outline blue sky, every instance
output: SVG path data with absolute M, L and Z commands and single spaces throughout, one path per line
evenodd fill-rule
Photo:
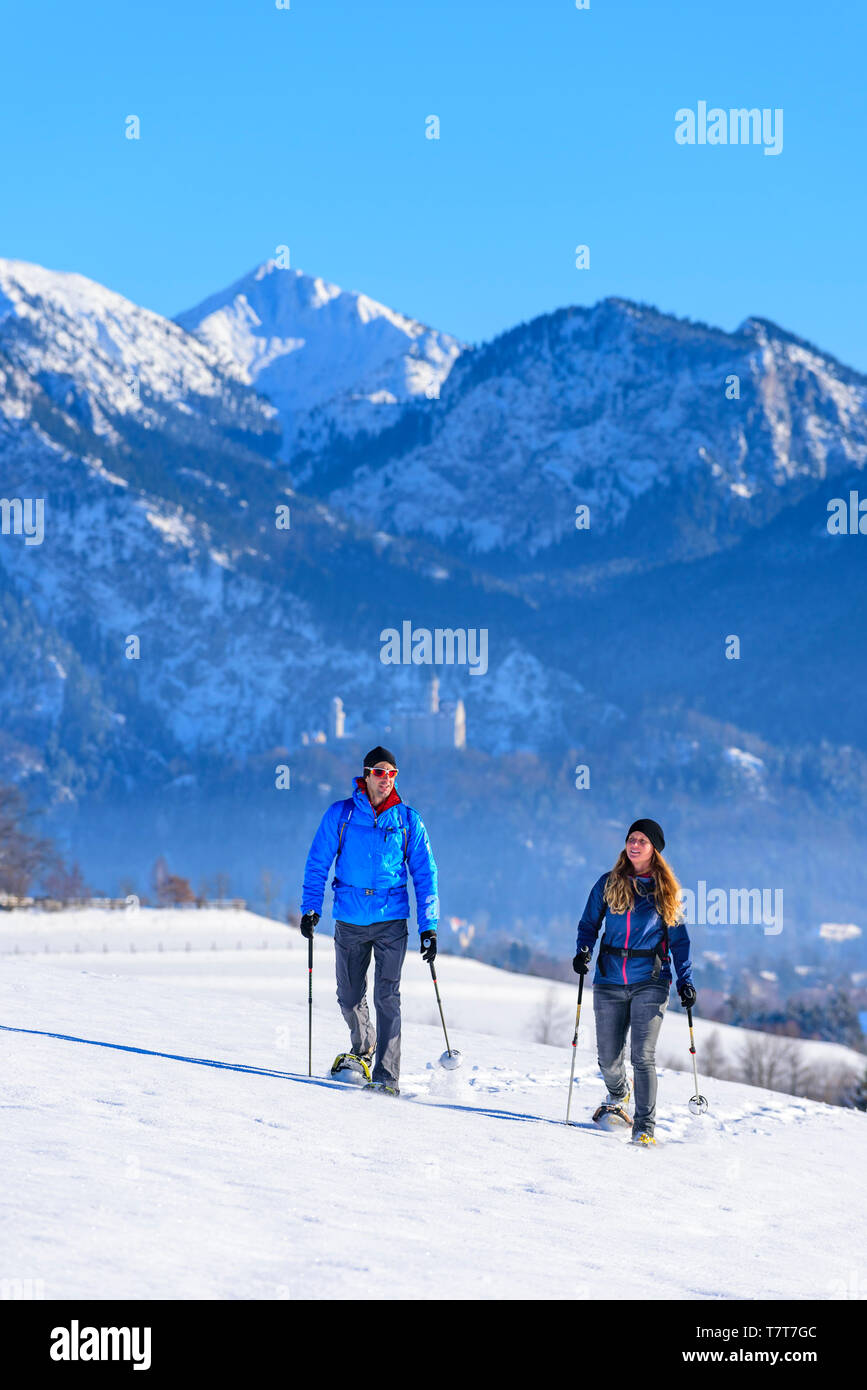
M 589 11 L 565 0 L 295 0 L 283 11 L 271 0 L 150 0 L 137 6 L 108 0 L 46 1 L 6 11 L 0 110 L 0 254 L 79 271 L 169 316 L 223 287 L 288 243 L 293 264 L 476 343 L 545 311 L 617 294 L 732 329 L 750 314 L 768 317 L 867 372 L 867 277 L 864 268 L 867 19 L 863 8 L 833 0 L 730 0 L 715 6 L 691 0 L 590 0 Z M 776 157 L 752 146 L 680 146 L 674 141 L 675 111 L 702 101 L 721 107 L 783 108 L 783 151 Z M 123 122 L 132 113 L 141 119 L 141 140 L 126 140 Z M 442 122 L 439 141 L 425 139 L 425 118 L 434 113 Z M 576 270 L 574 247 L 590 245 L 590 270 Z

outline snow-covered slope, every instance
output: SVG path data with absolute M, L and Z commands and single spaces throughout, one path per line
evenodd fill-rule
M 5 1149 L 15 1180 L 3 1186 L 0 1237 L 7 1265 L 42 1283 L 44 1297 L 351 1299 L 374 1290 L 378 1298 L 830 1299 L 850 1296 L 852 1217 L 867 1156 L 866 1116 L 740 1085 L 705 1081 L 711 1111 L 701 1119 L 690 1117 L 691 1074 L 664 1070 L 660 1077 L 656 1150 L 639 1151 L 593 1129 L 588 1116 L 600 1093 L 589 998 L 582 1013 L 572 1129 L 564 1126 L 572 1023 L 558 1047 L 529 1042 L 525 1029 L 548 984 L 446 956 L 438 972 L 453 1043 L 466 1058 L 463 1070 L 448 1075 L 435 1065 L 443 1046 L 429 976 L 416 955 L 406 961 L 402 1098 L 395 1102 L 335 1087 L 326 1077 L 333 1054 L 344 1045 L 328 942 L 317 936 L 314 976 L 314 1077 L 307 1072 L 306 949 L 298 938 L 279 949 L 279 928 L 236 913 L 223 922 L 192 912 L 165 915 L 163 953 L 132 954 L 124 937 L 131 919 L 114 914 L 117 953 L 5 958 L 0 987 Z M 167 941 L 194 933 L 201 944 L 218 932 L 242 940 L 242 950 L 166 950 Z M 674 1006 L 662 1029 L 666 1046 L 685 1045 L 684 1021 Z M 94 931 L 93 914 L 70 914 L 62 931 Z M 5 944 L 25 921 L 3 921 Z
M 273 259 L 175 319 L 184 328 L 197 334 L 278 407 L 288 446 L 303 434 L 307 448 L 327 441 L 330 428 L 350 437 L 360 430 L 375 432 L 394 419 L 394 407 L 418 397 L 436 397 L 462 347 L 457 339 L 384 306 L 363 294 L 343 290 L 324 280 L 281 265 Z
M 228 360 L 220 360 L 209 346 L 169 321 L 78 273 L 52 271 L 28 262 L 0 259 L 0 413 L 9 422 L 30 423 L 43 395 L 54 409 L 52 419 L 65 420 L 71 437 L 81 428 L 103 442 L 120 443 L 122 421 L 144 430 L 163 427 L 168 416 L 179 429 L 185 420 L 187 433 L 213 443 L 216 429 L 231 429 L 271 448 L 276 444 L 275 410 L 246 387 L 240 370 Z

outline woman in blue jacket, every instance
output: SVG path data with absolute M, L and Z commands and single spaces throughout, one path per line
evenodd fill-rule
M 695 1004 L 688 934 L 680 916 L 680 884 L 662 854 L 665 843 L 661 827 L 652 819 L 639 819 L 628 829 L 625 846 L 612 870 L 600 877 L 592 889 L 579 924 L 573 969 L 581 976 L 587 973 L 594 943 L 605 920 L 593 985 L 598 1060 L 607 1088 L 606 1100 L 594 1114 L 595 1121 L 607 1113 L 632 1126 L 632 1142 L 653 1145 L 657 1087 L 655 1047 L 670 994 L 673 960 L 682 1006 L 686 1008 Z M 633 1118 L 629 1117 L 630 1090 L 625 1065 L 626 1035 L 630 1028 L 635 1097 Z
M 399 1095 L 400 1039 L 400 977 L 407 947 L 409 914 L 408 873 L 413 879 L 422 958 L 429 963 L 436 956 L 438 911 L 437 870 L 426 829 L 417 811 L 403 803 L 395 787 L 397 767 L 393 753 L 379 745 L 364 758 L 364 775 L 356 778 L 352 797 L 332 803 L 322 818 L 307 859 L 303 883 L 301 932 L 310 938 L 321 915 L 328 874 L 334 862 L 334 932 L 338 1002 L 351 1034 L 351 1059 L 357 1059 L 372 1076 L 372 1086 L 389 1094 Z M 366 998 L 367 976 L 372 952 L 375 960 L 374 998 L 377 1028 L 372 1026 Z

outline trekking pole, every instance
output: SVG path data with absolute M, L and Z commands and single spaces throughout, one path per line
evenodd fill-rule
M 696 1052 L 694 1041 L 693 1024 L 691 1006 L 687 1010 L 690 1038 L 690 1051 L 693 1061 L 695 1093 L 689 1102 L 689 1108 L 693 1114 L 701 1114 L 708 1109 L 708 1101 L 704 1096 L 699 1094 L 698 1087 Z
M 576 1055 L 577 1051 L 577 1042 L 583 993 L 583 988 L 585 976 L 581 974 L 579 982 L 579 987 L 575 1026 L 572 1044 L 572 1057 L 566 1119 L 566 1124 L 570 1123 L 571 1099 L 573 1085 Z
M 459 1051 L 451 1049 L 446 1028 L 435 969 L 434 962 L 430 961 L 429 966 L 435 989 L 436 996 L 446 1044 L 447 1051 L 440 1059 L 440 1064 L 447 1069 L 456 1069 L 461 1065 L 462 1059 Z
M 313 960 L 313 936 L 312 931 L 308 941 L 308 1054 L 308 1076 L 312 1076 L 312 982 Z

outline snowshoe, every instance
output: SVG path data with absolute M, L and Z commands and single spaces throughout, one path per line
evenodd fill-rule
M 592 1119 L 600 1128 L 609 1131 L 617 1131 L 632 1125 L 632 1118 L 621 1104 L 602 1103 L 593 1114 Z
M 632 1141 L 633 1144 L 646 1146 L 655 1145 L 656 1143 L 654 1136 L 646 1132 L 643 1132 L 633 1136 Z
M 343 1053 L 336 1057 L 331 1069 L 331 1078 L 349 1084 L 364 1085 L 371 1083 L 371 1072 L 368 1060 L 363 1056 L 350 1053 Z
M 399 1096 L 400 1092 L 398 1087 L 394 1085 L 380 1081 L 370 1081 L 364 1088 L 366 1093 L 380 1093 L 395 1097 Z

